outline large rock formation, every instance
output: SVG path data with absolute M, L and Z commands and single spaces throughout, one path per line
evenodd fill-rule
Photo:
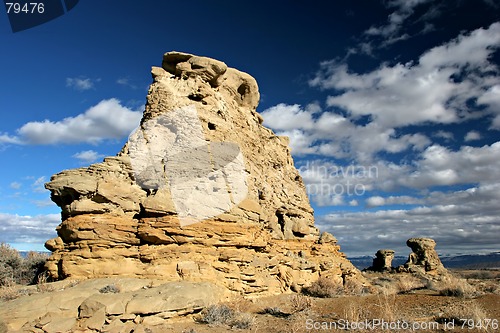
M 376 256 L 373 260 L 372 266 L 366 269 L 368 270 L 382 272 L 388 271 L 392 271 L 392 260 L 394 259 L 394 255 L 395 251 L 394 250 L 386 249 L 381 249 L 376 252 Z
M 149 89 L 145 111 L 140 125 L 117 156 L 105 158 L 103 162 L 88 167 L 64 171 L 52 177 L 46 188 L 50 190 L 52 199 L 62 210 L 62 223 L 57 229 L 58 237 L 47 242 L 46 247 L 53 252 L 47 264 L 51 276 L 56 279 L 123 276 L 161 279 L 171 281 L 213 281 L 233 291 L 248 295 L 274 294 L 307 285 L 323 276 L 341 284 L 351 280 L 363 280 L 358 270 L 341 253 L 334 237 L 327 233 L 320 234 L 314 226 L 313 214 L 302 179 L 295 167 L 288 146 L 288 138 L 275 135 L 271 130 L 262 126 L 262 117 L 256 112 L 259 96 L 257 83 L 250 75 L 228 67 L 220 61 L 178 52 L 164 54 L 162 67 L 152 67 L 153 82 Z
M 442 263 L 435 249 L 436 243 L 432 238 L 410 238 L 406 243 L 412 250 L 407 261 L 404 266 L 399 269 L 401 271 L 407 271 L 417 273 L 421 273 L 433 275 L 443 275 L 448 274 L 448 272 Z

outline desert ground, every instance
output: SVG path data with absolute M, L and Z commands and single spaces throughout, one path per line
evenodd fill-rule
M 244 314 L 243 318 L 247 318 L 248 328 L 238 329 L 227 324 L 218 323 L 216 318 L 211 324 L 206 324 L 207 313 L 202 312 L 193 323 L 177 323 L 171 325 L 170 332 L 200 333 L 245 331 L 252 332 L 343 332 L 348 331 L 403 332 L 499 332 L 498 323 L 500 316 L 500 270 L 457 270 L 452 272 L 457 280 L 449 281 L 450 285 L 432 285 L 410 274 L 363 273 L 375 286 L 375 294 L 367 294 L 354 290 L 355 295 L 335 295 L 334 291 L 330 297 L 315 297 L 298 294 L 281 295 L 253 300 L 240 300 L 226 304 L 228 308 Z
M 354 285 L 340 288 L 322 280 L 302 292 L 250 299 L 237 297 L 230 301 L 211 305 L 188 315 L 157 323 L 124 321 L 125 325 L 118 330 L 102 330 L 102 332 L 172 332 L 197 333 L 220 332 L 343 332 L 347 331 L 404 332 L 498 332 L 498 321 L 500 317 L 500 270 L 496 269 L 486 270 L 453 270 L 450 278 L 443 281 L 434 282 L 425 277 L 407 273 L 386 273 L 364 272 L 363 275 L 374 285 L 369 289 Z M 63 281 L 52 283 L 42 281 L 35 285 L 2 287 L 0 309 L 17 300 L 28 302 L 37 295 L 54 293 L 61 288 Z M 67 280 L 62 288 L 69 292 L 81 282 Z M 4 324 L 0 322 L 0 333 L 9 332 Z M 108 287 L 106 292 L 120 293 L 119 283 L 115 291 Z M 100 330 L 81 329 L 81 332 L 100 332 Z M 51 332 L 42 328 L 30 332 Z M 114 319 L 108 316 L 107 323 Z

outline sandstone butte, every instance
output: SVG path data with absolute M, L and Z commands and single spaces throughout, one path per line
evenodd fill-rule
M 324 276 L 339 285 L 349 283 L 366 284 L 366 280 L 342 253 L 335 237 L 327 232 L 320 233 L 314 225 L 314 217 L 303 181 L 291 158 L 288 138 L 276 134 L 262 125 L 263 119 L 256 111 L 260 96 L 255 79 L 248 74 L 229 67 L 221 61 L 179 52 L 168 52 L 163 57 L 162 67 L 152 67 L 153 82 L 149 89 L 144 113 L 133 143 L 129 140 L 117 155 L 87 167 L 63 171 L 53 176 L 45 186 L 51 193 L 51 198 L 62 210 L 62 222 L 57 228 L 57 237 L 46 242 L 46 248 L 53 252 L 46 265 L 53 279 L 83 279 L 109 277 L 156 279 L 168 281 L 213 282 L 232 292 L 251 297 L 297 291 Z M 198 189 L 196 182 L 215 179 L 224 181 L 214 192 L 225 194 L 228 199 L 212 200 L 212 195 L 189 197 L 189 191 Z M 185 213 L 191 208 L 209 212 L 205 219 Z M 195 141 L 199 145 L 175 147 L 174 142 Z M 159 129 L 163 138 L 157 138 L 158 132 L 150 132 L 162 122 L 169 123 Z M 148 153 L 155 165 L 144 166 Z M 199 163 L 208 163 L 209 171 L 200 170 Z M 178 165 L 170 165 L 165 156 Z M 229 149 L 215 149 L 223 144 Z M 202 140 L 207 147 L 198 147 Z M 176 181 L 179 176 L 185 183 Z M 209 162 L 202 160 L 206 154 Z

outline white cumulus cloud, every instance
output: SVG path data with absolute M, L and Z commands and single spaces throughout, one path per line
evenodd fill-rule
M 385 25 L 375 26 L 371 27 L 364 33 L 371 36 L 380 36 L 391 39 L 400 38 L 399 33 L 403 26 L 405 21 L 414 13 L 416 7 L 421 5 L 433 1 L 431 0 L 393 0 L 387 2 L 387 6 L 395 9 L 395 11 L 388 16 L 387 22 Z
M 61 220 L 60 214 L 53 214 L 33 216 L 26 216 L 3 213 L 0 213 L 0 238 L 0 243 L 7 243 L 42 244 L 57 235 L 55 229 Z
M 322 113 L 318 116 L 315 109 L 310 111 L 311 107 L 302 108 L 298 105 L 280 104 L 263 111 L 264 124 L 277 131 L 278 135 L 289 136 L 293 155 L 319 154 L 320 155 L 341 158 L 355 158 L 363 162 L 371 161 L 374 155 L 379 152 L 399 153 L 408 149 L 422 150 L 432 142 L 424 135 L 419 133 L 398 135 L 395 129 L 382 127 L 376 122 L 372 122 L 366 125 L 356 125 L 354 121 L 341 115 L 328 111 Z
M 324 61 L 315 78 L 310 81 L 310 85 L 324 89 L 332 89 L 337 92 L 328 97 L 327 104 L 331 107 L 338 107 L 348 112 L 351 117 L 369 116 L 382 127 L 389 128 L 427 123 L 425 122 L 446 124 L 458 122 L 478 115 L 471 115 L 466 102 L 477 98 L 479 102 L 494 108 L 497 102 L 497 92 L 495 87 L 499 84 L 498 69 L 489 59 L 500 46 L 500 23 L 495 23 L 485 29 L 481 28 L 459 37 L 443 45 L 435 47 L 424 53 L 416 63 L 383 64 L 376 70 L 366 73 L 356 73 L 350 70 L 346 64 L 335 61 Z
M 313 114 L 317 111 L 315 108 L 313 113 L 302 109 L 300 105 L 296 104 L 292 105 L 281 103 L 277 105 L 269 108 L 264 111 L 264 125 L 272 127 L 278 130 L 309 129 L 310 129 L 314 126 Z
M 33 145 L 56 144 L 66 144 L 85 143 L 96 144 L 107 139 L 120 139 L 125 137 L 130 134 L 133 129 L 137 127 L 142 116 L 142 112 L 132 110 L 122 105 L 119 100 L 112 98 L 113 99 L 103 100 L 83 113 L 74 117 L 70 117 L 57 121 L 46 120 L 42 121 L 36 121 L 27 123 L 17 130 L 16 136 L 9 136 L 4 135 L 4 141 L 0 136 L 0 142 L 6 143 L 29 144 Z
M 408 196 L 392 197 L 371 197 L 370 202 L 376 206 L 380 206 L 396 202 L 416 204 L 420 206 L 414 208 L 370 211 L 348 212 L 340 212 L 318 216 L 316 225 L 323 231 L 332 232 L 338 239 L 343 251 L 352 256 L 374 253 L 381 248 L 391 248 L 397 251 L 397 255 L 405 255 L 410 251 L 405 245 L 406 239 L 413 237 L 431 237 L 437 241 L 437 251 L 445 247 L 448 254 L 484 251 L 489 252 L 498 251 L 498 229 L 500 225 L 500 208 L 498 204 L 500 197 L 500 183 L 493 183 L 468 188 L 456 191 L 434 191 L 421 198 L 413 198 Z
M 86 78 L 78 77 L 76 78 L 66 78 L 66 86 L 81 91 L 89 90 L 94 88 L 94 81 L 89 78 Z
M 466 135 L 464 139 L 464 141 L 471 141 L 480 140 L 481 138 L 481 134 L 477 131 L 469 131 Z
M 72 156 L 73 157 L 79 160 L 83 163 L 90 163 L 94 162 L 103 157 L 105 156 L 93 150 L 85 150 L 87 151 L 82 151 L 77 153 Z

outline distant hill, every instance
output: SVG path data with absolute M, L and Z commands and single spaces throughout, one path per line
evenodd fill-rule
M 448 268 L 455 268 L 478 269 L 483 269 L 500 268 L 500 252 L 495 252 L 490 254 L 480 255 L 469 255 L 449 256 L 445 256 L 441 258 L 444 266 Z
M 500 269 L 500 252 L 493 252 L 493 253 L 482 255 L 469 255 L 447 256 L 439 257 L 446 268 L 478 269 L 491 269 L 496 268 Z M 370 267 L 374 257 L 370 256 L 361 256 L 359 257 L 352 257 L 348 259 L 360 270 Z M 403 256 L 395 256 L 392 267 L 396 267 L 402 265 L 407 261 L 407 257 Z
M 48 251 L 18 251 L 20 255 L 24 258 L 26 258 L 29 253 L 32 252 L 37 252 L 37 253 L 50 255 L 52 253 Z

